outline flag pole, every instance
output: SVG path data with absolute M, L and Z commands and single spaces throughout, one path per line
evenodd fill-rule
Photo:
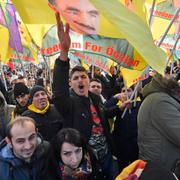
M 137 83 L 133 92 L 131 95 L 129 100 L 131 101 L 133 98 L 140 84 L 140 81 L 137 82 L 139 83 Z M 125 114 L 127 110 L 127 106 L 124 110 L 122 115 L 121 116 L 122 120 L 123 119 Z
M 179 7 L 176 11 L 176 12 L 171 21 L 166 30 L 164 34 L 160 40 L 157 46 L 160 47 L 166 36 L 169 31 L 169 30 L 174 22 L 176 18 L 176 17 L 180 11 L 180 9 Z
M 151 11 L 149 19 L 149 26 L 151 27 L 153 17 L 154 7 L 155 9 L 156 0 L 153 0 L 152 7 L 151 6 Z
M 169 63 L 170 59 L 173 55 L 174 51 L 176 48 L 178 42 L 180 38 L 180 32 L 177 37 L 174 45 L 172 50 L 171 51 L 170 55 L 167 61 L 166 66 L 167 67 Z M 173 65 L 172 67 L 171 65 L 171 72 L 170 70 L 171 73 L 169 74 L 172 74 Z
M 50 89 L 52 93 L 52 81 L 53 83 L 52 79 L 50 67 L 49 67 L 45 57 L 46 56 L 42 55 L 44 62 L 48 72 L 49 76 L 50 84 Z

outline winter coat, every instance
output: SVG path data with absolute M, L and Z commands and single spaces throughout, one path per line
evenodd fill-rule
M 13 114 L 15 119 L 16 116 L 21 116 L 27 109 L 28 111 L 28 107 L 29 103 L 26 104 L 28 105 L 23 106 L 19 105 L 19 104 L 17 101 Z
M 59 113 L 54 106 L 55 105 L 50 105 L 50 106 L 46 113 L 45 114 L 41 114 L 34 112 L 30 110 L 25 111 L 25 112 L 21 115 L 26 116 L 33 118 L 35 120 L 38 130 L 42 136 L 44 140 L 50 141 L 57 133 L 62 127 L 62 117 Z
M 167 79 L 163 78 L 159 75 L 156 75 L 152 81 L 144 89 L 143 94 L 145 98 L 141 105 L 138 115 L 138 136 L 139 154 L 139 158 L 144 160 L 153 161 L 158 161 L 164 165 L 167 169 L 172 170 L 178 160 L 180 160 L 180 89 L 179 85 L 172 87 Z
M 6 131 L 6 127 L 9 122 L 10 122 L 11 118 L 11 114 L 13 111 L 15 107 L 16 106 L 10 105 L 7 104 L 5 99 L 2 93 L 1 92 L 0 90 L 0 142 L 3 138 L 4 139 Z
M 4 141 L 0 144 L 0 179 L 3 180 L 38 180 L 43 169 L 45 165 L 45 160 L 49 151 L 49 143 L 41 140 L 39 139 L 40 140 L 38 145 L 31 159 L 30 163 L 25 162 L 22 160 L 16 157 L 12 151 L 12 150 L 8 144 Z
M 124 167 L 128 166 L 128 164 L 138 159 L 138 153 L 137 134 L 137 116 L 138 112 L 141 102 L 139 101 L 136 102 L 136 107 L 132 107 L 134 106 L 132 104 L 131 112 L 127 111 L 124 117 L 122 119 L 121 117 L 123 113 L 122 109 L 121 111 L 120 109 L 119 112 L 114 123 L 113 139 L 115 143 L 117 150 L 117 156 L 119 164 L 119 168 L 123 169 Z

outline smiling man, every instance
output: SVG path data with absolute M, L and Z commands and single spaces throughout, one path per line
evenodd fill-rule
M 99 17 L 99 13 L 98 11 L 92 4 L 89 0 L 49 0 L 49 5 L 56 11 L 60 13 L 71 26 L 72 29 L 76 32 L 82 34 L 97 34 L 99 29 L 99 21 L 100 21 Z
M 0 174 L 1 180 L 11 180 L 9 179 L 18 180 L 25 180 L 39 179 L 39 177 L 41 173 L 44 168 L 44 162 L 49 150 L 49 144 L 41 139 L 37 134 L 37 131 L 35 123 L 33 119 L 28 117 L 18 117 L 8 125 L 7 130 L 7 135 L 6 140 L 2 141 L 0 147 Z
M 37 127 L 43 138 L 44 139 L 48 141 L 50 141 L 62 127 L 62 117 L 53 105 L 50 105 L 48 98 L 48 96 L 46 90 L 41 86 L 36 86 L 32 88 L 30 92 L 30 100 L 33 103 L 28 106 L 28 110 L 23 113 L 24 116 L 27 116 L 32 118 L 36 121 L 37 125 Z

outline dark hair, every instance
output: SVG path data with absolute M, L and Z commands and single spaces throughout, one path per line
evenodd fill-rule
M 86 69 L 82 66 L 76 66 L 73 68 L 72 69 L 69 76 L 70 76 L 70 79 L 74 73 L 78 71 L 79 72 L 85 72 L 87 75 L 87 73 Z
M 165 69 L 165 73 L 168 74 L 170 74 L 171 68 L 172 67 L 167 66 Z
M 92 78 L 91 80 L 90 78 L 90 82 L 94 82 L 94 81 L 99 83 L 102 84 L 101 80 L 96 78 Z
M 78 147 L 82 147 L 83 151 L 83 156 L 84 158 L 84 154 L 88 151 L 89 152 L 87 149 L 87 146 L 83 137 L 80 133 L 80 132 L 75 129 L 71 128 L 63 128 L 65 129 L 61 129 L 53 139 L 51 142 L 51 150 L 47 159 L 45 171 L 42 175 L 43 178 L 41 179 L 49 179 L 47 178 L 52 179 L 52 177 L 56 177 L 58 180 L 59 178 L 57 171 L 57 167 L 59 167 L 59 162 L 62 161 L 60 155 L 62 144 L 65 142 L 72 144 Z
M 85 150 L 86 152 L 87 150 L 87 149 L 85 141 L 83 137 L 78 130 L 71 128 L 65 128 L 61 130 L 57 133 L 57 134 L 53 140 L 52 147 L 53 153 L 55 157 L 58 161 L 61 160 L 60 154 L 62 145 L 65 142 L 72 144 L 75 146 L 80 147 L 82 147 L 83 151 L 83 155 Z
M 17 117 L 7 125 L 6 134 L 6 135 L 10 140 L 12 136 L 11 134 L 11 130 L 15 124 L 21 124 L 19 125 L 23 126 L 25 122 L 32 122 L 30 123 L 34 124 L 35 129 L 36 131 L 36 124 L 34 120 L 32 118 L 24 116 L 19 116 Z
M 18 77 L 19 81 L 20 80 L 24 79 L 24 76 L 20 75 Z

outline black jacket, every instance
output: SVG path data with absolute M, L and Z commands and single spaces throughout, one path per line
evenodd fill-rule
M 117 107 L 112 109 L 108 109 L 106 110 L 104 106 L 101 102 L 101 101 L 100 97 L 94 94 L 89 92 L 89 97 L 79 96 L 73 92 L 70 96 L 69 89 L 69 62 L 64 62 L 58 59 L 57 58 L 55 65 L 53 79 L 53 98 L 54 104 L 58 111 L 63 115 L 64 119 L 63 123 L 63 127 L 69 127 L 77 129 L 81 133 L 83 134 L 87 141 L 89 140 L 91 133 L 92 125 L 93 125 L 90 108 L 90 98 L 94 105 L 101 120 L 102 125 L 104 130 L 104 133 L 107 139 L 108 144 L 112 144 L 108 147 L 113 147 L 111 137 L 109 131 L 109 126 L 108 122 L 107 117 L 113 117 L 117 113 L 118 109 Z
M 57 133 L 62 127 L 62 117 L 53 105 L 50 105 L 50 106 L 46 113 L 45 114 L 41 114 L 34 112 L 30 110 L 25 111 L 25 112 L 21 115 L 26 116 L 33 118 L 35 120 L 38 130 L 42 136 L 44 140 L 50 141 Z

